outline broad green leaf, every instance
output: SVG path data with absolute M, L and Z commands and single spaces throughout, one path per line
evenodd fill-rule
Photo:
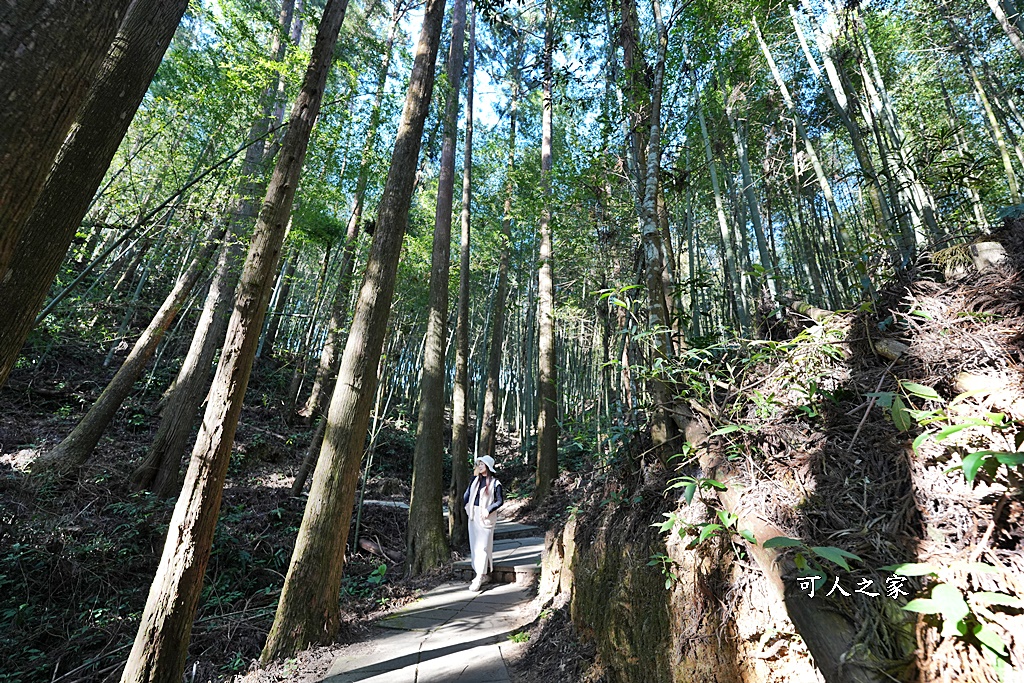
M 703 525 L 699 534 L 697 542 L 698 544 L 704 542 L 709 537 L 717 531 L 723 528 L 721 525 L 712 523 Z
M 1004 657 L 1007 653 L 1006 646 L 1001 637 L 985 624 L 978 624 L 973 627 L 975 637 L 984 645 L 992 650 L 999 655 Z
M 891 408 L 894 399 L 896 395 L 892 392 L 871 392 L 864 395 L 868 398 L 875 398 L 878 405 L 884 408 Z
M 935 602 L 944 618 L 947 622 L 958 622 L 971 613 L 970 609 L 964 599 L 960 590 L 951 584 L 941 583 L 932 588 L 931 599 Z
M 799 540 L 783 536 L 777 536 L 763 542 L 762 546 L 767 549 L 775 548 L 794 547 L 800 547 L 804 544 Z
M 824 547 L 816 546 L 809 549 L 817 555 L 834 563 L 849 571 L 850 569 L 847 559 L 852 559 L 860 561 L 859 557 L 853 554 L 835 547 Z
M 690 482 L 685 485 L 683 494 L 685 500 L 688 505 L 692 502 L 694 496 L 697 489 L 697 486 L 695 482 Z
M 748 529 L 742 529 L 738 531 L 739 535 L 753 545 L 757 545 L 756 537 L 754 536 L 753 532 Z
M 965 477 L 968 482 L 973 482 L 978 470 L 981 465 L 986 453 L 985 451 L 977 451 L 969 454 L 963 458 L 962 466 Z
M 1024 464 L 1024 453 L 999 452 L 994 454 L 999 463 L 1009 466 L 1018 466 Z
M 728 487 L 724 484 L 717 480 L 708 478 L 701 480 L 701 486 L 705 488 L 711 487 L 720 490 L 727 490 Z
M 907 411 L 905 404 L 899 396 L 894 396 L 892 404 L 891 411 L 893 422 L 897 429 L 902 432 L 906 432 L 913 426 L 913 422 Z
M 729 512 L 725 510 L 718 510 L 717 514 L 723 525 L 727 528 L 731 526 L 738 520 L 738 516 L 733 513 Z
M 941 400 L 940 396 L 933 388 L 923 385 L 911 382 L 901 381 L 900 384 L 905 391 L 921 398 L 932 400 Z

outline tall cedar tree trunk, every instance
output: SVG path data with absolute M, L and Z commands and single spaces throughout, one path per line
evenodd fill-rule
M 468 408 L 469 386 L 468 377 L 469 333 L 470 261 L 470 241 L 472 189 L 473 127 L 473 109 L 475 66 L 475 14 L 471 6 L 467 67 L 466 106 L 466 126 L 463 171 L 462 206 L 461 211 L 460 272 L 452 410 L 452 478 L 449 493 L 449 537 L 452 546 L 460 547 L 468 542 L 468 521 L 464 506 L 460 504 L 462 492 L 468 487 L 470 475 L 468 460 Z
M 341 345 L 343 329 L 347 319 L 357 249 L 360 234 L 359 227 L 370 169 L 370 163 L 378 132 L 386 83 L 392 57 L 394 42 L 400 19 L 405 14 L 399 1 L 394 8 L 382 56 L 383 60 L 377 79 L 375 100 L 370 116 L 367 135 L 362 151 L 353 209 L 347 229 L 340 276 L 332 304 L 328 333 L 320 357 L 310 396 L 303 410 L 304 415 L 313 419 L 319 418 L 326 398 L 331 394 L 341 357 Z M 321 444 L 314 439 L 293 486 L 293 491 L 296 495 L 301 491 L 313 456 L 319 453 Z
M 497 288 L 494 301 L 491 335 L 488 351 L 487 371 L 483 409 L 480 425 L 478 454 L 494 455 L 496 426 L 498 416 L 496 408 L 500 386 L 500 372 L 505 333 L 506 305 L 508 286 L 508 273 L 511 243 L 512 202 L 515 189 L 514 180 L 517 114 L 521 74 L 520 63 L 523 50 L 523 34 L 520 33 L 513 56 L 511 92 L 509 111 L 509 157 L 507 165 L 506 194 L 501 229 L 502 244 L 499 265 Z
M 649 135 L 646 146 L 647 158 L 642 167 L 645 171 L 641 208 L 641 226 L 645 282 L 648 292 L 648 317 L 650 328 L 659 332 L 654 337 L 654 353 L 656 358 L 667 360 L 673 357 L 673 348 L 663 286 L 664 258 L 661 242 L 661 232 L 658 224 L 657 203 L 661 149 L 661 129 L 660 118 L 668 35 L 661 13 L 660 1 L 652 1 L 658 43 L 648 120 L 649 124 Z M 654 403 L 651 418 L 651 432 L 652 440 L 663 462 L 668 462 L 670 444 L 676 437 L 674 423 L 668 413 L 668 407 L 672 400 L 672 393 L 669 381 L 655 375 L 649 384 Z
M 66 438 L 45 456 L 37 461 L 33 468 L 33 474 L 62 474 L 74 471 L 89 458 L 110 422 L 142 373 L 161 340 L 201 275 L 223 232 L 222 227 L 216 233 L 211 232 L 205 243 L 199 247 L 188 268 L 179 278 L 161 306 L 117 372 L 89 411 Z
M 208 398 L 207 407 L 182 490 L 172 516 L 161 560 L 142 616 L 140 628 L 121 679 L 123 683 L 181 683 L 190 636 L 221 503 L 222 490 L 245 393 L 280 256 L 280 252 L 313 125 L 318 114 L 334 50 L 347 5 L 347 0 L 329 0 L 325 7 L 303 84 L 293 107 L 279 157 L 266 194 L 243 271 L 218 368 Z
M 132 0 L 109 0 L 101 3 L 84 0 L 23 0 L 6 4 L 0 32 L 0 142 L 0 282 L 5 282 L 10 275 L 9 267 L 26 222 L 42 192 L 45 181 L 117 33 Z M 0 386 L 6 378 L 0 373 Z
M 439 174 L 431 264 L 428 317 L 420 393 L 408 521 L 406 573 L 411 576 L 422 574 L 450 559 L 442 508 L 445 394 L 446 372 L 445 364 L 448 312 L 449 273 L 455 157 L 458 133 L 457 126 L 464 55 L 466 0 L 455 0 L 452 9 L 452 35 L 447 66 L 448 86 L 441 159 Z
M 551 216 L 552 124 L 552 63 L 554 36 L 552 0 L 546 0 L 545 20 L 542 125 L 541 170 L 543 201 L 540 221 L 538 322 L 539 330 L 539 352 L 538 395 L 539 407 L 535 497 L 538 502 L 547 496 L 558 473 L 558 445 L 556 356 L 554 326 L 554 312 Z
M 200 316 L 197 322 L 188 351 L 176 377 L 165 394 L 157 432 L 144 460 L 132 475 L 132 486 L 137 490 L 149 489 L 161 497 L 168 498 L 176 494 L 180 483 L 180 466 L 213 373 L 213 360 L 224 339 L 243 256 L 243 237 L 258 214 L 260 198 L 264 191 L 263 173 L 264 145 L 254 143 L 267 135 L 271 114 L 271 86 L 264 91 L 261 113 L 249 128 L 247 139 L 251 144 L 247 147 L 228 220 L 228 228 Z M 286 46 L 285 37 L 292 23 L 295 0 L 284 0 L 279 15 L 278 30 L 271 48 L 272 57 L 279 62 L 284 57 Z
M 17 358 L 71 243 L 161 61 L 188 4 L 188 0 L 137 0 L 130 8 L 108 54 L 46 181 L 18 240 L 7 279 L 0 280 L 0 310 L 4 311 L 4 323 L 0 328 L 0 387 L 4 383 Z
M 393 296 L 398 262 L 407 223 L 425 119 L 429 109 L 437 52 L 444 12 L 445 0 L 429 0 L 426 6 L 408 90 L 388 176 L 381 201 L 366 269 L 329 412 L 325 437 L 274 622 L 261 657 L 265 661 L 291 655 L 313 642 L 332 642 L 339 624 L 339 594 L 344 565 L 344 555 L 366 437 L 369 415 L 378 379 L 377 372 Z

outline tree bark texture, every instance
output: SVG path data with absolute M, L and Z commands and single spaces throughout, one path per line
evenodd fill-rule
M 547 0 L 545 10 L 544 66 L 543 85 L 541 170 L 543 201 L 540 223 L 538 318 L 539 342 L 538 400 L 539 404 L 535 497 L 539 502 L 547 496 L 558 473 L 558 422 L 556 357 L 554 325 L 553 258 L 551 218 L 552 122 L 552 64 L 554 33 L 553 21 L 554 17 L 551 0 Z
M 243 271 L 220 362 L 209 394 L 207 408 L 182 489 L 172 517 L 161 560 L 142 616 L 140 628 L 121 679 L 123 683 L 181 683 L 189 641 L 221 502 L 222 490 L 245 393 L 276 272 L 294 198 L 313 125 L 318 114 L 334 50 L 347 5 L 347 0 L 329 0 L 324 11 L 303 84 L 293 107 L 279 157 L 266 194 Z
M 460 251 L 460 271 L 452 410 L 452 479 L 449 491 L 449 538 L 452 546 L 461 547 L 468 542 L 468 521 L 464 506 L 460 505 L 462 492 L 468 487 L 470 475 L 468 460 L 468 388 L 470 267 L 473 137 L 473 110 L 475 67 L 475 14 L 471 6 L 467 66 L 466 109 L 466 127 L 463 169 L 462 204 L 460 218 L 461 228 Z
M 188 4 L 187 0 L 138 0 L 132 4 L 62 148 L 17 242 L 8 277 L 0 283 L 0 310 L 4 311 L 4 323 L 0 328 L 0 387 L 4 383 L 17 358 L 80 224 L 148 88 Z
M 421 383 L 408 522 L 406 573 L 411 576 L 422 574 L 450 559 L 442 508 L 443 486 L 444 421 L 446 372 L 445 364 L 448 314 L 449 272 L 456 144 L 458 136 L 457 126 L 464 55 L 466 0 L 455 0 L 452 9 L 452 35 L 447 65 L 448 85 L 435 217 L 424 362 Z
M 141 375 L 161 340 L 201 275 L 218 242 L 220 234 L 211 234 L 204 245 L 200 247 L 187 270 L 179 277 L 173 288 L 117 372 L 89 411 L 79 422 L 71 433 L 33 467 L 33 474 L 64 474 L 74 471 L 89 458 L 107 427 Z
M 367 433 L 369 415 L 378 379 L 377 370 L 386 332 L 388 315 L 393 297 L 399 256 L 406 228 L 422 135 L 434 81 L 434 71 L 444 11 L 444 0 L 429 0 L 426 8 L 392 160 L 381 203 L 366 268 L 329 412 L 324 442 L 313 478 L 308 500 L 273 625 L 261 657 L 263 662 L 290 655 L 314 642 L 330 642 L 339 628 L 339 594 L 344 565 L 344 554 Z
M 0 32 L 0 102 L 5 103 L 0 110 L 0 284 L 10 277 L 9 267 L 25 224 L 41 193 L 48 174 L 83 103 L 130 5 L 132 0 L 109 0 L 105 2 L 26 0 L 8 4 Z

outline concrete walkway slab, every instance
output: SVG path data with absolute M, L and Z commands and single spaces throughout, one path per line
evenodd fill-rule
M 508 640 L 511 635 L 533 620 L 535 616 L 531 603 L 534 593 L 531 588 L 512 584 L 486 585 L 481 593 L 468 592 L 466 583 L 449 583 L 438 587 L 393 615 L 378 622 L 368 640 L 348 646 L 335 660 L 324 683 L 502 683 L 510 682 L 503 652 L 519 645 Z

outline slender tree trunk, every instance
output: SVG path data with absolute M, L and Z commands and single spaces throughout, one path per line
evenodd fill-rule
M 468 45 L 466 99 L 466 123 L 461 214 L 460 271 L 452 409 L 452 479 L 449 491 L 449 536 L 452 547 L 461 547 L 468 542 L 467 515 L 461 501 L 461 493 L 468 487 L 470 476 L 468 457 L 468 389 L 470 268 L 473 137 L 476 20 L 473 6 L 469 10 L 470 31 Z
M 305 330 L 302 336 L 298 352 L 294 357 L 295 368 L 287 390 L 284 405 L 284 413 L 287 424 L 292 424 L 295 417 L 295 410 L 303 378 L 305 377 L 309 356 L 309 349 L 313 341 L 317 318 L 320 310 L 321 297 L 328 275 L 330 263 L 331 245 L 326 247 L 321 271 L 314 289 Z
M 870 153 L 864 143 L 860 128 L 854 121 L 850 111 L 849 100 L 838 71 L 830 56 L 829 45 L 820 30 L 814 30 L 815 39 L 824 64 L 826 77 L 822 76 L 821 70 L 809 49 L 794 6 L 790 4 L 790 13 L 795 32 L 811 70 L 850 136 L 852 146 L 859 165 L 868 183 L 869 195 L 877 219 L 885 226 L 891 229 L 896 225 L 891 209 L 886 199 L 873 164 Z M 807 0 L 803 0 L 804 7 L 810 8 Z
M 1012 45 L 1022 59 L 1024 59 L 1024 37 L 1018 27 L 1008 17 L 1006 13 L 1001 6 L 999 0 L 986 0 L 991 10 L 1006 34 Z
M 132 475 L 132 485 L 137 490 L 149 489 L 161 497 L 168 498 L 176 494 L 179 484 L 180 465 L 200 406 L 205 396 L 212 370 L 212 362 L 223 339 L 227 326 L 232 296 L 237 279 L 236 267 L 241 255 L 241 244 L 233 229 L 240 226 L 232 222 L 221 247 L 214 273 L 188 352 L 172 385 L 165 396 L 157 432 L 144 460 Z
M 425 10 L 422 29 L 415 53 L 413 69 L 387 181 L 382 198 L 365 273 L 328 416 L 326 434 L 274 622 L 262 655 L 263 662 L 289 655 L 313 642 L 330 642 L 337 632 L 339 612 L 338 598 L 344 566 L 344 555 L 366 436 L 370 410 L 378 379 L 376 372 L 387 327 L 387 320 L 394 292 L 396 271 L 409 211 L 418 155 L 434 80 L 434 70 L 444 11 L 444 0 L 429 0 Z
M 725 278 L 731 285 L 732 300 L 737 316 L 737 320 L 742 330 L 747 330 L 750 324 L 747 309 L 747 298 L 737 266 L 735 251 L 732 247 L 729 235 L 731 231 L 725 214 L 717 168 L 717 164 L 713 156 L 712 148 L 704 114 L 704 108 L 702 103 L 698 102 L 697 111 L 703 142 L 705 157 L 711 179 L 716 212 L 723 248 L 725 265 L 724 272 Z M 696 88 L 695 75 L 694 84 Z
M 280 275 L 281 282 L 273 311 L 267 324 L 267 328 L 260 346 L 260 356 L 273 354 L 273 348 L 276 342 L 282 320 L 285 315 L 300 253 L 300 249 L 296 246 L 290 255 L 285 266 Z
M 654 337 L 653 356 L 664 361 L 674 356 L 663 283 L 664 261 L 658 217 L 659 174 L 661 151 L 661 107 L 668 36 L 668 32 L 663 20 L 659 0 L 652 0 L 657 40 L 657 54 L 654 66 L 654 77 L 649 114 L 649 134 L 646 147 L 647 157 L 643 167 L 646 173 L 641 202 L 641 227 L 645 282 L 648 292 L 648 318 L 650 329 L 658 331 Z M 654 402 L 651 415 L 651 436 L 660 458 L 666 463 L 669 455 L 666 448 L 676 436 L 673 422 L 666 411 L 673 398 L 667 378 L 654 376 L 649 385 Z
M 10 277 L 9 267 L 26 222 L 40 196 L 52 166 L 124 19 L 132 0 L 111 0 L 107 2 L 27 0 L 7 5 L 0 34 L 0 116 L 0 284 Z
M 435 216 L 424 363 L 421 384 L 408 523 L 406 571 L 410 577 L 424 573 L 450 559 L 442 508 L 443 485 L 442 458 L 444 449 L 445 365 L 445 340 L 447 336 L 449 273 L 455 156 L 458 133 L 457 127 L 465 38 L 466 0 L 455 0 L 452 10 L 452 34 L 447 69 L 449 85 L 444 118 L 444 131 Z
M 312 127 L 319 112 L 324 87 L 348 0 L 328 0 L 301 90 L 294 104 L 278 161 L 267 191 L 242 275 L 221 358 L 208 399 L 207 408 L 184 483 L 170 523 L 163 554 L 141 620 L 140 628 L 121 679 L 122 683 L 180 683 L 182 676 L 193 622 L 219 511 L 223 486 L 235 434 L 286 230 Z
M 29 332 L 72 241 L 153 77 L 188 3 L 184 0 L 137 0 L 130 8 L 68 135 L 28 217 L 14 251 L 8 276 L 0 279 L 0 310 L 4 310 L 4 323 L 0 328 L 0 387 L 4 383 Z
M 383 53 L 383 60 L 378 76 L 375 99 L 368 125 L 368 133 L 363 147 L 353 208 L 347 229 L 339 283 L 333 299 L 328 335 L 322 350 L 312 390 L 303 413 L 312 418 L 320 414 L 325 397 L 331 394 L 341 356 L 341 338 L 347 317 L 357 248 L 360 234 L 359 229 L 370 168 L 371 157 L 378 132 L 385 87 L 393 51 L 393 46 L 399 22 L 404 13 L 400 2 L 395 5 Z M 297 475 L 296 484 L 301 490 L 305 477 L 301 481 Z
M 841 256 L 844 251 L 844 244 L 848 241 L 843 236 L 845 232 L 845 223 L 836 203 L 832 189 L 818 155 L 809 136 L 800 114 L 796 107 L 788 89 L 765 41 L 755 17 L 752 23 L 763 54 L 779 89 L 788 112 L 793 120 L 799 136 L 804 142 L 805 148 L 813 166 L 818 182 L 837 227 L 837 236 L 839 240 L 839 252 Z
M 754 232 L 762 267 L 769 273 L 767 282 L 772 298 L 778 300 L 778 266 L 770 253 L 762 221 L 749 161 L 746 138 L 741 129 L 741 123 L 737 118 L 734 111 L 735 99 L 738 90 L 732 94 L 725 93 L 725 109 L 730 126 L 739 161 L 743 184 L 742 191 L 746 202 Z
M 503 343 L 504 345 L 509 263 L 511 243 L 512 203 L 515 189 L 514 180 L 517 115 L 521 74 L 520 63 L 523 47 L 521 36 L 512 57 L 511 82 L 512 91 L 509 112 L 509 156 L 507 164 L 504 211 L 501 226 L 502 247 L 499 263 L 497 287 L 494 301 L 490 343 L 488 349 L 486 384 L 482 415 L 479 420 L 479 441 L 478 454 L 494 456 L 497 413 L 496 406 L 500 389 L 500 377 Z
M 544 67 L 543 82 L 541 172 L 543 203 L 540 220 L 538 324 L 539 328 L 539 366 L 537 395 L 540 409 L 537 430 L 538 436 L 535 497 L 538 502 L 544 500 L 558 474 L 558 421 L 556 358 L 554 324 L 553 261 L 551 221 L 552 192 L 551 187 L 552 153 L 552 62 L 554 46 L 554 14 L 551 0 L 546 0 L 545 9 Z
M 132 486 L 137 490 L 149 489 L 161 497 L 168 498 L 176 494 L 180 483 L 180 465 L 213 373 L 213 360 L 224 339 L 231 310 L 231 306 L 243 260 L 243 240 L 259 211 L 259 201 L 265 190 L 263 163 L 271 111 L 270 87 L 268 86 L 261 104 L 262 110 L 250 126 L 240 174 L 235 186 L 233 203 L 227 218 L 228 227 L 207 295 L 186 356 L 176 377 L 164 395 L 157 432 L 144 460 L 132 475 Z M 271 50 L 272 56 L 277 61 L 283 59 L 285 48 L 283 38 L 292 22 L 294 0 L 284 0 L 279 17 L 278 31 Z
M 33 473 L 62 475 L 76 470 L 89 458 L 110 422 L 140 376 L 159 343 L 201 275 L 220 235 L 212 233 L 193 259 L 191 265 L 179 279 L 113 378 L 89 411 L 67 437 L 34 466 Z

